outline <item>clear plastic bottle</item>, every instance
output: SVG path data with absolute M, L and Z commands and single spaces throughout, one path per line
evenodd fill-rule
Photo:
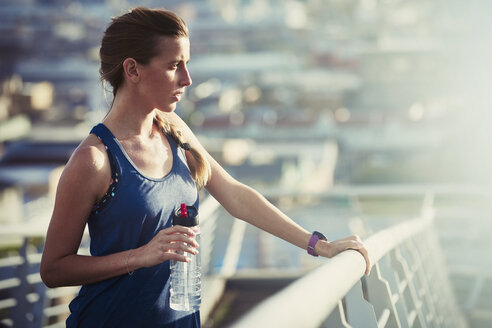
M 175 310 L 182 311 L 190 311 L 199 309 L 201 302 L 201 269 L 200 254 L 194 255 L 190 253 L 179 251 L 179 254 L 185 255 L 192 260 L 189 262 L 185 262 L 170 260 L 170 267 L 171 272 L 170 277 L 170 307 Z M 189 227 L 199 227 L 198 213 L 195 207 L 191 206 L 187 206 L 183 203 L 179 209 L 174 213 L 173 220 L 173 225 L 181 225 Z M 195 240 L 200 244 L 200 233 L 199 229 L 195 229 Z

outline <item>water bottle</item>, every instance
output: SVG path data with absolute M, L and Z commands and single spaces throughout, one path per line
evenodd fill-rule
M 190 258 L 191 262 L 185 262 L 170 260 L 170 307 L 175 310 L 182 311 L 190 311 L 199 309 L 201 302 L 201 271 L 200 254 L 194 255 L 190 253 L 182 251 L 177 251 L 178 254 L 184 255 Z M 173 225 L 180 225 L 190 227 L 198 226 L 199 222 L 198 217 L 198 212 L 196 208 L 192 206 L 187 206 L 183 202 L 178 210 L 176 210 L 173 216 Z M 195 239 L 199 244 L 200 240 L 200 233 L 199 229 L 195 229 Z

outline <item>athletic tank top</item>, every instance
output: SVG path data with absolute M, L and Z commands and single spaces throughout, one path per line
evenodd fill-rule
M 112 182 L 105 196 L 93 209 L 88 219 L 88 225 L 90 237 L 90 251 L 92 256 L 102 256 L 139 247 L 148 243 L 160 230 L 171 226 L 172 213 L 183 202 L 198 208 L 198 192 L 187 165 L 184 152 L 172 138 L 168 138 L 172 150 L 173 160 L 172 170 L 163 178 L 152 178 L 145 175 L 135 166 L 119 142 L 105 125 L 99 123 L 90 131 L 103 142 L 106 147 L 112 170 Z M 169 260 L 149 268 L 136 269 L 132 275 L 126 274 L 95 283 L 82 286 L 78 295 L 69 305 L 71 313 L 67 321 L 67 327 L 119 327 L 200 327 L 199 313 L 175 311 L 169 307 Z

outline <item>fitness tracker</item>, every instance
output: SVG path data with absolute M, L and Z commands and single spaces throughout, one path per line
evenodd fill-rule
M 315 253 L 315 246 L 318 241 L 318 240 L 322 240 L 326 241 L 327 239 L 323 234 L 317 231 L 315 231 L 313 232 L 308 244 L 307 249 L 308 254 L 312 255 L 312 256 L 316 257 L 319 255 Z

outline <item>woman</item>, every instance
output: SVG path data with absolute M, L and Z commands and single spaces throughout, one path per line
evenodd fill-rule
M 308 251 L 312 255 L 331 257 L 346 249 L 357 249 L 366 259 L 366 274 L 370 267 L 367 251 L 357 235 L 328 243 L 320 233 L 312 234 L 300 227 L 255 191 L 232 178 L 205 150 L 189 128 L 174 112 L 176 106 L 186 87 L 193 83 L 186 67 L 191 53 L 187 27 L 181 19 L 170 11 L 137 8 L 112 20 L 103 37 L 100 50 L 102 79 L 112 86 L 114 98 L 110 112 L 101 124 L 97 125 L 75 151 L 66 166 L 59 182 L 54 209 L 47 235 L 41 266 L 42 279 L 48 287 L 83 285 L 79 294 L 70 304 L 71 314 L 67 321 L 67 327 L 200 327 L 199 313 L 175 311 L 169 308 L 169 260 L 187 261 L 186 257 L 174 252 L 180 250 L 193 254 L 197 253 L 193 230 L 185 227 L 171 226 L 170 217 L 175 208 L 182 202 L 198 206 L 198 188 L 204 187 L 229 213 Z M 91 256 L 76 255 L 87 223 L 91 238 Z

